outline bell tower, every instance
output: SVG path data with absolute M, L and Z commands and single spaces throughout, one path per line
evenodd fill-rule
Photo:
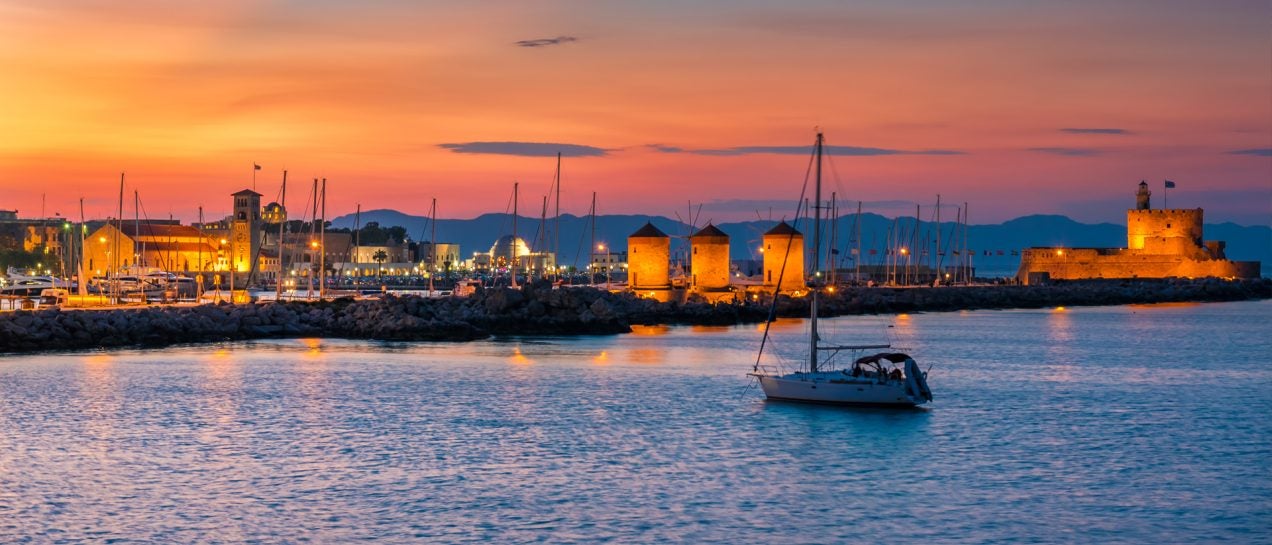
M 1136 210 L 1148 210 L 1151 208 L 1150 203 L 1150 197 L 1151 193 L 1148 189 L 1147 183 L 1145 181 L 1141 181 L 1139 185 L 1137 194 L 1136 195 Z
M 261 216 L 260 199 L 262 195 L 252 190 L 245 189 L 231 195 L 234 199 L 233 216 L 231 227 L 230 255 L 226 256 L 230 261 L 230 269 L 237 273 L 247 273 L 254 272 L 256 263 L 254 257 L 258 255 L 260 246 Z

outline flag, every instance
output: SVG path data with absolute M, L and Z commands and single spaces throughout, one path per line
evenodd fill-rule
M 254 164 L 254 170 L 261 170 L 262 167 L 260 165 L 256 164 Z
M 1169 180 L 1165 180 L 1165 188 L 1169 189 L 1173 188 L 1177 187 L 1176 186 L 1175 182 Z

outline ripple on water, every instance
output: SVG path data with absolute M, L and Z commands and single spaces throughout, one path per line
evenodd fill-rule
M 268 542 L 381 540 L 386 542 L 795 543 L 910 541 L 1029 543 L 1251 541 L 1264 539 L 1272 518 L 1269 462 L 1272 398 L 1266 330 L 1272 304 L 1261 302 L 1187 306 L 910 314 L 889 330 L 932 370 L 936 404 L 913 412 L 764 403 L 745 379 L 757 341 L 755 328 L 644 328 L 638 335 L 429 345 L 318 340 L 266 341 L 218 346 L 5 358 L 0 364 L 0 541 Z M 886 318 L 829 319 L 831 331 L 873 341 Z M 801 347 L 799 323 L 783 323 L 775 332 L 778 349 Z

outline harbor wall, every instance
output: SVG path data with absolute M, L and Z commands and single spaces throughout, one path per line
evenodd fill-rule
M 633 325 L 683 324 L 726 325 L 763 322 L 769 315 L 771 299 L 766 297 L 715 304 L 707 302 L 661 302 L 625 292 L 615 293 L 589 288 L 553 289 L 546 281 L 517 289 L 482 289 L 470 297 L 430 298 L 389 296 L 383 299 L 202 305 L 194 307 L 158 306 L 133 309 L 20 311 L 0 313 L 0 353 L 78 350 L 130 346 L 160 346 L 267 338 L 322 337 L 408 341 L 468 341 L 496 335 L 568 335 L 624 333 Z M 1272 279 L 1226 281 L 1209 278 L 1197 280 L 1088 281 L 1042 286 L 1013 285 L 924 288 L 848 288 L 825 294 L 822 316 L 1000 308 L 1018 308 L 1202 301 L 1229 301 L 1272 298 Z M 810 298 L 782 296 L 773 307 L 779 317 L 805 317 Z

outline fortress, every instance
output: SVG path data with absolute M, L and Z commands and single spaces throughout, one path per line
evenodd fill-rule
M 1137 194 L 1136 208 L 1127 211 L 1127 248 L 1030 248 L 1023 251 L 1016 279 L 1023 284 L 1044 283 L 1051 279 L 1073 280 L 1102 278 L 1113 279 L 1185 277 L 1258 278 L 1261 272 L 1259 262 L 1237 262 L 1225 258 L 1223 241 L 1203 241 L 1203 209 L 1151 209 L 1150 193 L 1145 182 L 1140 182 Z

